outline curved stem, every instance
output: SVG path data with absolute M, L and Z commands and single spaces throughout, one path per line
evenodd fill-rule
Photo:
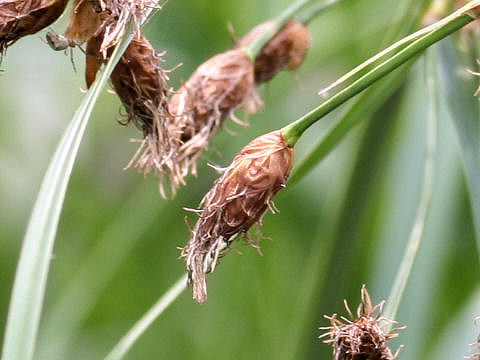
M 466 6 L 453 13 L 442 21 L 444 24 L 437 29 L 432 31 L 409 45 L 397 54 L 386 60 L 350 85 L 301 118 L 281 129 L 286 143 L 293 147 L 304 131 L 321 118 L 332 111 L 351 98 L 419 53 L 434 43 L 454 32 L 474 20 L 474 15 L 468 12 L 480 6 L 480 0 L 471 1 L 467 6 Z
M 310 3 L 316 0 L 298 0 L 293 4 L 276 17 L 267 31 L 266 31 L 248 46 L 243 49 L 249 54 L 252 59 L 255 59 L 262 49 L 270 40 L 283 26 L 295 13 Z
M 319 4 L 318 4 L 308 11 L 306 11 L 298 15 L 297 18 L 300 22 L 306 25 L 308 25 L 311 21 L 324 12 L 335 6 L 339 5 L 344 2 L 349 0 L 327 0 L 323 2 Z
M 162 313 L 167 309 L 169 305 L 175 301 L 182 292 L 186 289 L 187 281 L 187 274 L 184 274 L 141 318 L 140 318 L 120 341 L 115 346 L 105 358 L 104 360 L 119 360 L 123 358 L 139 338 Z

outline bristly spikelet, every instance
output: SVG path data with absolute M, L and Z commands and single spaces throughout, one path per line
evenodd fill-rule
M 22 37 L 33 34 L 41 30 L 50 25 L 60 17 L 66 6 L 68 0 L 4 0 L 0 2 L 0 55 L 5 54 L 6 48 Z
M 182 255 L 185 259 L 190 283 L 193 288 L 193 298 L 199 303 L 203 303 L 207 299 L 206 274 L 214 271 L 219 258 L 227 252 L 231 243 L 237 235 L 247 232 L 252 225 L 260 222 L 262 217 L 268 208 L 274 210 L 273 199 L 279 190 L 285 186 L 293 164 L 293 149 L 284 143 L 281 131 L 275 131 L 256 138 L 248 144 L 236 155 L 231 164 L 216 182 L 211 190 L 206 194 L 201 203 L 202 209 L 187 246 L 182 249 Z
M 146 12 L 150 8 L 159 8 L 155 0 L 94 0 L 98 2 L 101 11 L 105 11 L 109 14 L 103 22 L 102 27 L 102 31 L 104 31 L 104 35 L 102 43 L 100 47 L 100 52 L 105 55 L 108 49 L 118 43 L 125 31 L 126 27 L 132 20 L 136 28 L 138 36 L 140 29 L 140 23 Z
M 337 314 L 330 316 L 324 316 L 330 321 L 331 326 L 319 328 L 328 331 L 319 337 L 329 337 L 324 342 L 333 346 L 333 360 L 393 360 L 397 358 L 399 350 L 394 355 L 388 345 L 388 340 L 398 337 L 397 331 L 404 328 L 396 328 L 388 332 L 384 331 L 383 326 L 394 321 L 386 319 L 381 316 L 382 309 L 384 301 L 372 307 L 370 296 L 364 284 L 361 290 L 361 303 L 358 307 L 356 317 L 355 317 L 345 301 L 345 307 L 349 315 L 350 319 L 343 317 L 337 318 Z
M 263 48 L 255 60 L 255 83 L 267 82 L 279 72 L 285 69 L 294 70 L 298 68 L 302 63 L 310 47 L 310 35 L 307 27 L 297 20 L 291 18 Z M 259 25 L 254 28 L 244 37 L 238 41 L 237 46 L 240 47 L 248 46 L 269 28 L 273 24 L 272 20 Z
M 112 83 L 127 112 L 127 119 L 125 124 L 133 123 L 143 131 L 144 136 L 139 149 L 127 167 L 133 166 L 138 168 L 147 174 L 153 171 L 159 178 L 161 194 L 165 197 L 163 186 L 163 176 L 168 176 L 171 182 L 173 193 L 181 180 L 176 159 L 176 141 L 170 134 L 167 129 L 169 114 L 167 110 L 167 97 L 170 91 L 167 84 L 168 79 L 166 73 L 159 65 L 162 54 L 158 54 L 148 40 L 141 34 L 132 41 L 114 70 L 111 76 Z
M 248 113 L 256 112 L 261 107 L 261 103 L 254 88 L 254 73 L 252 61 L 249 56 L 244 50 L 236 49 L 219 54 L 208 60 L 199 67 L 188 80 L 176 93 L 169 102 L 169 110 L 175 119 L 171 126 L 173 130 L 179 134 L 179 161 L 184 177 L 190 172 L 196 175 L 196 163 L 203 152 L 208 148 L 211 139 L 221 125 L 229 116 L 235 120 L 234 112 L 243 106 Z

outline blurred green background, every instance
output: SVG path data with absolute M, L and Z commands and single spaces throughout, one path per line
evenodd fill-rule
M 422 179 L 425 150 L 426 93 L 421 59 L 407 72 L 401 85 L 373 113 L 358 117 L 359 126 L 301 182 L 282 191 L 276 203 L 281 213 L 265 215 L 262 232 L 271 239 L 262 241 L 263 256 L 240 242 L 236 246 L 242 254 L 230 253 L 208 279 L 209 299 L 202 307 L 192 301 L 189 291 L 184 293 L 144 335 L 125 358 L 131 359 L 331 359 L 331 348 L 318 340 L 319 327 L 329 324 L 322 315 L 345 314 L 342 301 L 346 298 L 353 308 L 358 304 L 361 284 L 366 284 L 375 303 L 387 298 L 414 220 Z M 52 262 L 36 358 L 44 360 L 101 359 L 144 312 L 185 272 L 177 247 L 185 246 L 189 234 L 183 220 L 186 215 L 192 224 L 195 217 L 181 208 L 196 207 L 218 174 L 204 164 L 228 165 L 236 152 L 252 138 L 293 121 L 322 101 L 317 91 L 382 48 L 386 36 L 411 18 L 406 1 L 388 0 L 350 0 L 311 23 L 312 47 L 303 66 L 295 74 L 284 72 L 259 89 L 267 107 L 263 113 L 251 116 L 248 129 L 229 122 L 226 126 L 240 135 L 233 137 L 222 131 L 214 140 L 215 151 L 207 152 L 196 179 L 192 177 L 174 200 L 161 200 L 155 180 L 124 168 L 137 146 L 128 140 L 141 136 L 135 128 L 122 128 L 117 122 L 121 114 L 118 98 L 105 91 L 97 105 L 83 141 L 66 198 Z M 73 71 L 69 55 L 53 52 L 43 40 L 45 32 L 22 39 L 10 48 L 2 64 L 3 73 L 0 79 L 0 303 L 0 334 L 2 338 L 16 264 L 28 219 L 46 167 L 62 134 L 82 97 L 84 63 L 81 51 L 73 50 L 77 73 Z M 467 355 L 479 329 L 472 322 L 480 307 L 478 255 L 469 201 L 455 129 L 442 100 L 434 193 L 425 235 L 397 320 L 407 327 L 392 346 L 405 345 L 400 357 L 404 359 L 460 359 Z M 231 22 L 238 37 L 254 26 L 276 15 L 292 2 L 287 0 L 242 1 L 172 0 L 144 27 L 147 36 L 159 51 L 167 50 L 164 67 L 171 68 L 181 62 L 183 66 L 170 74 L 170 84 L 177 89 L 200 63 L 233 45 L 226 24 Z M 296 160 L 299 164 L 333 122 L 346 111 L 348 103 L 311 128 L 296 147 Z M 52 27 L 61 34 L 66 25 L 66 15 Z

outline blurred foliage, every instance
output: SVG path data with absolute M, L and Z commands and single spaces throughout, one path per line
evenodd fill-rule
M 421 66 L 415 63 L 405 75 L 403 85 L 389 95 L 378 109 L 350 133 L 341 144 L 302 181 L 282 191 L 276 204 L 281 213 L 265 215 L 262 232 L 271 239 L 262 241 L 263 256 L 241 243 L 236 245 L 243 255 L 233 253 L 223 259 L 215 274 L 209 275 L 209 300 L 199 307 L 186 291 L 144 335 L 128 355 L 126 359 L 328 359 L 332 350 L 317 339 L 319 326 L 327 325 L 322 314 L 345 313 L 342 300 L 358 304 L 361 284 L 366 284 L 375 302 L 387 298 L 412 225 L 420 191 L 425 147 L 425 88 Z M 57 239 L 42 323 L 38 359 L 101 359 L 127 330 L 185 270 L 177 248 L 185 244 L 189 234 L 183 220 L 186 215 L 192 224 L 195 218 L 181 207 L 195 207 L 217 176 L 205 163 L 225 166 L 245 143 L 258 135 L 289 123 L 321 102 L 316 93 L 321 88 L 382 48 L 385 35 L 410 20 L 406 3 L 393 0 L 350 0 L 311 23 L 312 47 L 306 61 L 296 74 L 282 73 L 261 89 L 267 110 L 250 118 L 250 127 L 244 129 L 230 122 L 226 125 L 240 135 L 233 137 L 222 131 L 214 140 L 216 151 L 208 152 L 196 178 L 190 178 L 175 200 L 161 200 L 154 179 L 145 179 L 133 170 L 122 170 L 136 149 L 129 139 L 141 136 L 136 129 L 118 126 L 120 103 L 114 96 L 105 92 L 97 106 L 83 142 L 68 191 Z M 469 197 L 456 132 L 445 101 L 441 102 L 435 187 L 425 235 L 397 320 L 407 326 L 396 343 L 405 345 L 401 359 L 459 359 L 467 355 L 478 330 L 472 320 L 479 310 L 478 282 L 480 271 Z M 38 188 L 54 148 L 80 100 L 84 86 L 82 53 L 74 50 L 78 74 L 73 71 L 68 54 L 53 53 L 40 38 L 43 34 L 24 38 L 10 49 L 1 66 L 5 70 L 0 80 L 0 162 L 0 286 L 0 336 L 4 326 L 12 283 L 22 238 Z M 167 50 L 165 67 L 183 66 L 171 74 L 171 85 L 177 88 L 201 62 L 233 45 L 226 24 L 232 22 L 237 37 L 287 7 L 289 0 L 241 1 L 188 0 L 167 2 L 144 30 L 158 50 Z M 348 104 L 314 126 L 296 146 L 297 163 L 314 147 L 328 126 L 343 113 Z M 66 25 L 65 17 L 53 27 L 60 34 Z M 448 351 L 438 351 L 451 343 Z

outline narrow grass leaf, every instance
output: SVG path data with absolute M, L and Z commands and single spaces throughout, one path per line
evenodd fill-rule
M 93 85 L 84 98 L 62 138 L 56 150 L 45 175 L 27 228 L 16 273 L 9 310 L 2 354 L 2 360 L 15 360 L 22 359 L 27 360 L 32 358 L 35 344 L 47 280 L 50 260 L 52 256 L 53 246 L 65 193 L 80 143 L 94 105 L 113 68 L 112 60 L 99 79 Z
M 441 67 L 441 88 L 446 100 L 458 137 L 465 172 L 466 180 L 470 194 L 470 202 L 478 246 L 480 254 L 480 121 L 479 100 L 473 96 L 479 84 L 478 77 L 468 74 L 467 69 L 478 71 L 473 66 L 479 67 L 469 59 L 465 59 L 456 48 L 452 40 L 442 42 L 440 51 L 441 51 L 440 61 Z
M 56 360 L 65 359 L 68 354 L 70 344 L 82 322 L 89 313 L 107 285 L 131 250 L 155 219 L 158 213 L 164 209 L 165 201 L 158 205 L 158 199 L 153 199 L 148 187 L 142 186 L 132 193 L 124 202 L 117 215 L 98 239 L 98 243 L 85 258 L 65 291 L 46 314 L 42 333 L 40 337 L 39 354 L 41 359 Z M 103 261 L 107 256 L 110 261 Z M 88 284 L 88 289 L 85 289 L 85 284 Z M 73 313 L 72 308 L 76 309 Z
M 180 294 L 186 289 L 187 281 L 187 275 L 185 274 L 143 315 L 117 344 L 105 358 L 105 360 L 118 360 L 122 359 L 141 336 L 150 326 L 168 307 L 171 303 L 175 301 Z
M 30 218 L 17 267 L 7 320 L 2 355 L 2 360 L 30 360 L 33 356 L 45 293 L 50 261 L 62 207 L 67 187 L 77 153 L 87 124 L 94 106 L 112 71 L 133 37 L 133 27 L 129 26 L 125 37 L 116 47 L 101 76 L 96 80 L 83 99 L 72 120 L 64 134 L 55 152 L 45 175 Z M 153 9 L 150 9 L 144 19 L 150 14 Z
M 427 50 L 424 58 L 425 62 L 425 79 L 428 96 L 427 131 L 426 150 L 423 181 L 421 193 L 414 224 L 411 230 L 403 257 L 383 313 L 386 318 L 394 320 L 413 266 L 422 240 L 433 190 L 435 169 L 435 163 L 437 136 L 438 102 L 438 90 L 436 68 L 437 64 L 435 48 Z M 386 323 L 386 332 L 391 329 L 393 323 Z

